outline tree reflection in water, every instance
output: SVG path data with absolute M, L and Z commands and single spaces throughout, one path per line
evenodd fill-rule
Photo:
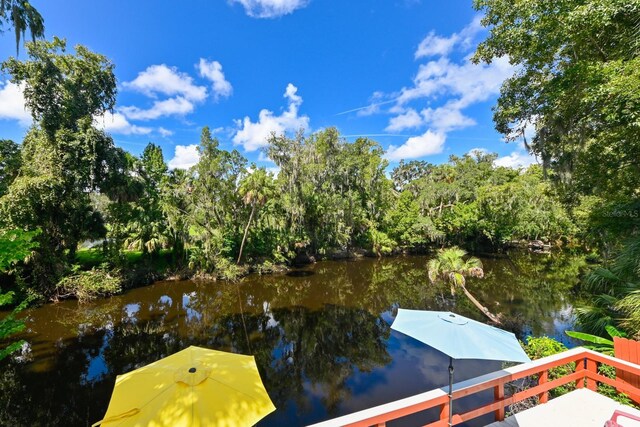
M 0 425 L 90 425 L 104 414 L 116 376 L 157 360 L 191 345 L 255 355 L 264 383 L 278 410 L 263 420 L 260 425 L 295 425 L 313 422 L 443 385 L 447 378 L 439 376 L 440 355 L 422 346 L 391 337 L 389 325 L 397 307 L 440 310 L 455 310 L 470 317 L 481 318 L 464 298 L 452 299 L 446 289 L 428 284 L 424 257 L 320 263 L 305 269 L 311 274 L 252 276 L 239 283 L 166 282 L 131 291 L 121 296 L 85 305 L 69 301 L 32 310 L 27 313 L 28 331 L 25 335 L 31 350 L 24 361 L 5 361 L 0 367 Z M 555 316 L 571 303 L 570 291 L 581 264 L 573 258 L 544 258 L 527 255 L 510 259 L 484 260 L 487 278 L 483 281 L 470 281 L 469 287 L 485 301 L 495 301 L 504 315 L 521 317 L 523 330 L 553 334 Z M 467 376 L 474 376 L 487 367 L 468 365 Z

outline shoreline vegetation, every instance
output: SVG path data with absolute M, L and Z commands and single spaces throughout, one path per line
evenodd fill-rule
M 522 142 L 539 163 L 518 170 L 497 165 L 497 155 L 476 149 L 438 165 L 421 160 L 401 161 L 392 169 L 382 146 L 368 137 L 347 141 L 336 128 L 328 127 L 313 133 L 271 134 L 264 143 L 261 154 L 275 165 L 271 170 L 251 164 L 237 149 L 225 150 L 208 126 L 203 126 L 197 148 L 198 162 L 187 169 L 169 169 L 160 146 L 150 142 L 138 157 L 117 146 L 111 136 L 96 125 L 96 118 L 115 111 L 117 88 L 113 62 L 79 44 L 71 50 L 64 39 L 43 40 L 43 18 L 31 7 L 0 10 L 0 23 L 15 27 L 18 41 L 29 26 L 35 40 L 25 44 L 26 59 L 10 57 L 0 65 L 12 83 L 24 87 L 24 101 L 34 120 L 21 143 L 0 138 L 0 304 L 17 306 L 67 297 L 87 299 L 113 294 L 132 283 L 151 282 L 162 271 L 233 279 L 252 268 L 265 272 L 282 265 L 353 252 L 382 256 L 406 252 L 430 253 L 438 249 L 458 247 L 471 253 L 502 251 L 514 241 L 525 241 L 534 251 L 549 251 L 552 247 L 577 248 L 601 264 L 584 279 L 583 289 L 590 297 L 589 303 L 575 312 L 582 330 L 605 337 L 607 325 L 621 328 L 631 337 L 640 338 L 640 171 L 637 160 L 640 156 L 640 49 L 637 42 L 640 25 L 640 6 L 635 2 L 567 0 L 559 8 L 548 2 L 513 2 L 502 0 L 475 0 L 474 5 L 488 31 L 471 60 L 482 65 L 508 56 L 515 72 L 503 82 L 493 114 L 496 129 L 508 141 Z M 481 274 L 475 269 L 450 270 L 438 279 L 463 284 L 458 274 Z M 100 256 L 79 251 L 80 243 L 101 240 Z M 81 260 L 94 257 L 91 268 Z

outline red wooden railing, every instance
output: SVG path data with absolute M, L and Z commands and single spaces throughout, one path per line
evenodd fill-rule
M 548 402 L 548 391 L 575 381 L 577 388 L 587 388 L 595 391 L 598 383 L 608 384 L 627 394 L 640 394 L 640 389 L 628 383 L 600 375 L 597 369 L 598 364 L 609 365 L 626 374 L 640 376 L 640 366 L 636 364 L 601 354 L 582 348 L 575 348 L 565 352 L 454 384 L 453 393 L 453 401 L 488 390 L 493 390 L 494 397 L 493 402 L 467 412 L 454 414 L 453 421 L 454 425 L 491 413 L 495 415 L 496 420 L 503 420 L 507 406 L 537 395 L 540 403 Z M 448 396 L 445 389 L 436 389 L 427 392 L 316 424 L 308 427 L 368 427 L 372 426 L 383 427 L 390 421 L 433 408 L 439 408 L 439 419 L 424 427 L 446 427 L 448 423 Z M 534 375 L 538 377 L 537 385 L 509 396 L 505 396 L 505 384 Z M 573 362 L 577 363 L 575 371 L 556 379 L 549 381 L 548 370 Z
M 640 364 L 640 342 L 618 337 L 614 337 L 614 350 L 616 358 L 636 364 Z M 640 388 L 640 376 L 631 374 L 622 370 L 616 369 L 616 378 L 620 381 L 631 385 L 637 388 Z M 629 397 L 637 403 L 640 403 L 640 394 L 629 394 Z

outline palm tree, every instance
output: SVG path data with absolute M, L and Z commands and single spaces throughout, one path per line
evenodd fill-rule
M 451 287 L 451 294 L 455 295 L 456 287 L 460 287 L 466 295 L 476 307 L 492 321 L 497 324 L 501 324 L 499 317 L 493 314 L 476 299 L 466 288 L 466 276 L 476 277 L 480 278 L 484 277 L 484 273 L 481 261 L 477 258 L 471 257 L 465 260 L 464 258 L 467 252 L 454 246 L 453 248 L 441 249 L 436 258 L 432 259 L 428 262 L 428 272 L 429 278 L 432 283 L 438 280 L 448 281 Z
M 13 26 L 15 32 L 16 46 L 16 53 L 19 53 L 19 45 L 21 40 L 24 36 L 28 28 L 33 40 L 44 37 L 44 20 L 38 11 L 26 0 L 0 0 L 0 23 L 9 26 Z
M 249 218 L 246 225 L 237 260 L 238 265 L 241 260 L 246 239 L 248 235 L 249 229 L 255 213 L 258 207 L 264 205 L 269 198 L 273 195 L 274 189 L 273 181 L 271 177 L 264 168 L 260 168 L 247 175 L 240 183 L 239 190 L 243 197 L 244 203 L 251 206 L 251 210 Z

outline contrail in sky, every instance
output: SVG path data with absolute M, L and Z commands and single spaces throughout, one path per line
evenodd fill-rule
M 396 102 L 396 98 L 392 100 L 370 104 L 370 105 L 353 109 L 337 113 L 334 115 L 341 115 L 362 110 L 373 107 L 392 103 Z

